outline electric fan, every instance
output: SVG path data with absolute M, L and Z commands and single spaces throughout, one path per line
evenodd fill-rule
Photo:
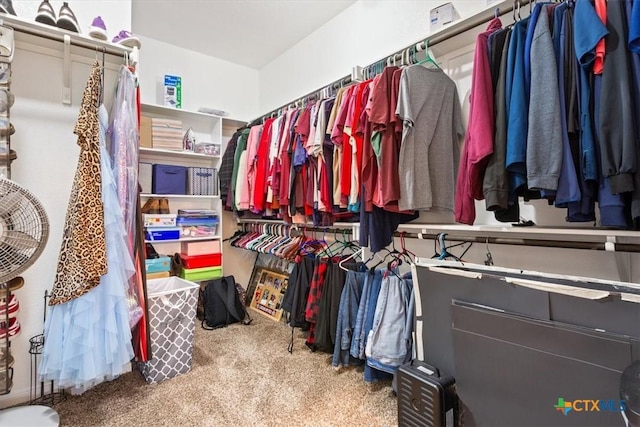
M 17 277 L 34 263 L 41 254 L 47 241 L 49 233 L 49 224 L 44 208 L 32 193 L 10 180 L 6 179 L 0 179 L 0 291 L 4 284 Z M 0 425 L 58 425 L 59 417 L 56 411 L 40 404 L 31 406 L 10 408 L 0 411 Z
M 43 207 L 32 193 L 8 179 L 0 179 L 0 284 L 5 283 L 18 276 L 33 264 L 41 254 L 48 238 L 49 232 L 49 226 L 47 217 Z

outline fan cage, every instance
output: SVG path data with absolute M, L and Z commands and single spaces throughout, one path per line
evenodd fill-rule
M 32 193 L 9 179 L 0 179 L 0 284 L 5 283 L 18 276 L 32 265 L 42 253 L 49 235 L 49 225 L 46 213 L 42 205 Z

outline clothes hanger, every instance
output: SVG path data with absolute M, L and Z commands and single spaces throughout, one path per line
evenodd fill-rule
M 484 262 L 485 265 L 489 266 L 493 266 L 494 264 L 493 258 L 489 248 L 489 239 L 490 238 L 486 237 L 486 259 Z
M 416 65 L 421 65 L 427 63 L 428 63 L 434 66 L 438 69 L 442 69 L 440 67 L 432 56 L 431 56 L 429 48 L 429 40 L 425 39 L 424 43 L 425 47 L 424 52 L 425 50 L 425 58 L 417 63 Z
M 405 233 L 404 231 L 400 233 L 400 237 L 401 249 L 402 249 L 401 253 L 406 257 L 407 261 L 409 264 L 413 264 L 415 261 L 416 255 L 412 252 L 407 249 L 405 245 Z
M 356 251 L 352 254 L 347 257 L 342 259 L 338 264 L 339 268 L 345 271 L 350 271 L 349 269 L 344 266 L 344 263 L 355 258 L 356 256 L 360 256 L 361 259 L 365 259 L 363 258 L 364 252 L 364 248 L 360 247 L 358 251 Z

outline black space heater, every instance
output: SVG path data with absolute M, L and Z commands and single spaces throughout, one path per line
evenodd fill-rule
M 438 370 L 423 362 L 415 360 L 412 362 L 401 366 L 396 373 L 397 386 L 398 420 L 399 427 L 445 427 L 447 423 L 447 412 L 453 410 L 453 426 L 457 427 L 459 423 L 458 401 L 454 378 L 449 376 L 441 376 Z

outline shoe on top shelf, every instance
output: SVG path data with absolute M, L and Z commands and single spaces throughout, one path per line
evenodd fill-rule
M 8 313 L 8 318 L 15 318 L 19 312 L 20 308 L 18 300 L 15 294 L 11 294 L 7 302 L 7 298 L 0 298 L 0 320 L 3 320 L 7 318 L 7 311 Z
M 141 42 L 138 37 L 134 36 L 133 34 L 126 30 L 122 30 L 112 39 L 112 43 L 119 44 L 130 48 L 137 47 L 139 50 L 141 47 Z
M 67 1 L 63 3 L 58 14 L 57 24 L 56 22 L 57 27 L 73 32 L 77 33 L 81 33 L 77 20 L 73 12 L 70 8 Z
M 92 23 L 89 29 L 89 36 L 95 39 L 106 41 L 108 40 L 107 29 L 106 31 L 106 26 L 103 20 L 100 16 L 95 17 L 92 22 Z
M 15 99 L 15 98 L 14 94 L 7 89 L 1 88 L 0 89 L 0 113 L 4 113 L 9 110 L 9 108 L 13 106 Z
M 15 11 L 12 4 L 12 0 L 0 0 L 0 12 L 7 14 L 16 15 Z
M 11 149 L 10 149 L 9 153 L 4 152 L 4 153 L 0 152 L 0 167 L 11 163 L 15 160 L 17 159 L 17 154 L 15 150 Z M 0 297 L 2 296 L 3 290 L 4 289 L 0 288 Z
M 23 287 L 24 283 L 24 277 L 18 276 L 5 283 L 0 283 L 0 298 L 7 294 L 7 287 L 10 292 L 14 292 L 19 289 Z M 10 156 L 11 159 L 11 153 Z
M 35 21 L 40 23 L 49 25 L 56 26 L 56 18 L 54 10 L 52 6 L 48 0 L 43 0 L 41 4 L 39 5 Z
M 12 123 L 8 123 L 8 122 L 7 118 L 0 118 L 0 137 L 5 137 L 8 135 L 12 135 L 15 133 L 15 129 Z
M 0 341 L 6 339 L 7 335 L 10 340 L 18 336 L 21 331 L 21 327 L 18 319 L 14 317 L 9 319 L 8 325 L 7 327 L 7 322 L 0 321 Z

